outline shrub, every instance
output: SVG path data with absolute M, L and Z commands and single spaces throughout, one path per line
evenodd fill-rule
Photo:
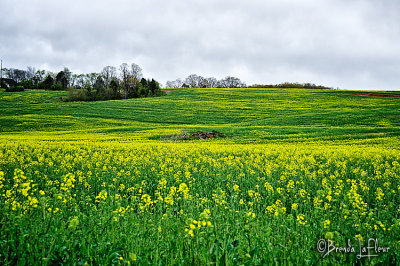
M 16 86 L 13 86 L 6 88 L 6 92 L 19 92 L 24 91 L 24 87 L 19 85 L 14 85 Z
M 36 89 L 36 85 L 33 84 L 32 80 L 28 80 L 20 82 L 16 85 L 18 86 L 22 86 L 25 89 Z
M 54 84 L 52 85 L 47 89 L 52 90 L 64 90 L 62 85 L 57 83 L 58 84 Z
M 91 100 L 86 89 L 82 89 L 74 90 L 76 89 L 71 89 L 69 92 L 69 93 L 68 97 L 63 99 L 65 101 L 89 101 Z

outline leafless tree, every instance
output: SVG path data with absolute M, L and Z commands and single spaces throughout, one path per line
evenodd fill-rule
M 72 87 L 76 87 L 77 82 L 79 75 L 77 74 L 72 74 L 71 77 L 70 86 Z
M 25 81 L 26 79 L 26 72 L 27 71 L 18 69 L 11 68 L 9 69 L 4 69 L 6 77 L 12 79 L 17 82 Z
M 195 74 L 192 74 L 190 75 L 185 79 L 184 83 L 188 85 L 188 86 L 193 88 L 195 87 L 199 87 L 199 83 L 201 79 L 202 79 L 204 78 Z
M 218 85 L 218 81 L 217 79 L 213 77 L 210 77 L 206 79 L 208 89 L 209 88 L 216 88 Z
M 35 72 L 34 81 L 37 83 L 42 82 L 44 80 L 46 72 L 45 70 L 38 70 Z
M 32 80 L 35 77 L 36 69 L 33 67 L 28 66 L 27 69 L 26 73 L 26 77 L 28 80 Z
M 25 70 L 15 69 L 14 70 L 14 76 L 16 81 L 19 82 L 27 80 L 27 72 Z
M 110 88 L 109 87 L 111 80 L 117 77 L 117 72 L 115 67 L 111 66 L 107 66 L 105 67 L 104 67 L 101 74 L 103 78 L 105 85 L 106 88 Z
M 120 65 L 120 74 L 122 82 L 122 83 L 124 90 L 124 97 L 126 100 L 129 87 L 129 83 L 130 73 L 129 69 L 128 64 L 124 63 Z
M 239 78 L 228 76 L 223 79 L 219 81 L 219 83 L 220 87 L 227 88 L 241 88 L 246 86 L 246 84 L 242 82 Z
M 197 81 L 197 87 L 202 88 L 206 88 L 207 86 L 207 79 L 201 76 L 198 76 Z
M 175 86 L 173 85 L 175 85 L 174 82 L 175 81 L 167 81 L 166 84 L 166 88 L 175 88 Z
M 67 84 L 66 83 L 67 87 L 70 86 L 71 86 L 72 78 L 72 72 L 68 69 L 70 68 L 64 67 L 64 71 L 63 69 L 64 74 Z
M 91 72 L 93 73 L 90 73 L 86 74 L 86 83 L 88 84 L 92 87 L 94 87 L 95 84 L 98 76 L 100 75 L 97 73 Z
M 133 63 L 131 65 L 131 76 L 137 80 L 138 81 L 140 81 L 143 76 L 142 75 L 142 69 L 137 64 Z
M 182 87 L 184 82 L 180 79 L 176 79 L 175 82 L 175 87 L 178 88 Z
M 174 81 L 167 81 L 166 84 L 166 88 L 178 88 L 182 87 L 183 83 L 181 79 L 178 79 Z
M 75 87 L 79 88 L 83 88 L 86 83 L 86 75 L 82 74 L 80 74 L 75 76 Z

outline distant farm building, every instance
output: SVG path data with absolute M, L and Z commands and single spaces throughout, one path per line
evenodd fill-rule
M 1 87 L 8 88 L 12 86 L 17 85 L 17 82 L 15 80 L 8 78 L 2 78 L 1 83 Z

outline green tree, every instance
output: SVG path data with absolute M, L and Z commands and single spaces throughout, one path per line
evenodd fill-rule
M 118 80 L 116 79 L 112 79 L 109 86 L 111 91 L 111 98 L 113 99 L 117 99 L 121 98 L 120 92 L 119 91 L 119 87 Z
M 149 82 L 149 89 L 152 93 L 154 95 L 159 95 L 160 90 L 161 92 L 160 88 L 159 83 L 153 79 Z
M 44 78 L 43 83 L 42 81 L 39 85 L 39 88 L 44 89 L 50 89 L 53 84 L 54 86 L 54 81 L 53 77 L 49 74 Z
M 61 85 L 62 89 L 65 90 L 66 90 L 68 85 L 68 81 L 66 75 L 64 71 L 60 71 L 56 76 L 55 81 L 55 83 Z

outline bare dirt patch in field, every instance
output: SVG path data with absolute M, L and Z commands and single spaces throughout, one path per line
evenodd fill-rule
M 197 132 L 192 133 L 182 132 L 183 133 L 176 135 L 172 135 L 162 136 L 161 135 L 160 140 L 174 141 L 187 140 L 195 140 L 197 139 L 202 140 L 220 138 L 226 138 L 226 136 L 222 133 L 214 131 L 207 132 L 203 131 L 199 131 Z
M 167 94 L 173 91 L 179 90 L 183 90 L 180 88 L 177 88 L 173 89 L 163 89 L 161 90 Z

